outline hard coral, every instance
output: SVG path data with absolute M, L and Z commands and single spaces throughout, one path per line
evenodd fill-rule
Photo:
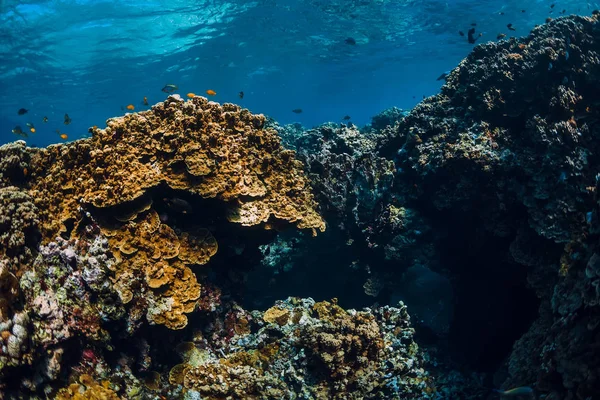
M 53 146 L 32 156 L 32 167 L 36 174 L 44 178 L 32 182 L 32 192 L 46 211 L 44 225 L 47 237 L 65 230 L 64 224 L 70 220 L 79 220 L 78 202 L 104 208 L 129 202 L 138 199 L 150 189 L 164 183 L 175 189 L 184 190 L 205 198 L 217 197 L 232 203 L 230 220 L 246 225 L 260 224 L 273 217 L 294 223 L 301 228 L 324 230 L 324 222 L 315 211 L 315 205 L 300 164 L 294 159 L 293 152 L 283 149 L 275 132 L 263 128 L 264 119 L 263 115 L 254 115 L 232 104 L 219 105 L 199 96 L 187 102 L 173 96 L 148 111 L 109 120 L 106 130 L 95 129 L 92 138 L 66 145 Z
M 599 214 L 598 193 L 600 140 L 598 102 L 600 67 L 598 53 L 600 13 L 594 12 L 593 16 L 560 18 L 535 28 L 528 37 L 480 45 L 450 73 L 440 93 L 421 102 L 395 128 L 395 136 L 378 148 L 380 153 L 394 160 L 397 171 L 393 189 L 397 197 L 430 221 L 449 230 L 452 239 L 444 238 L 440 248 L 470 241 L 469 252 L 483 256 L 488 248 L 499 252 L 497 257 L 487 255 L 486 276 L 507 276 L 514 264 L 529 299 L 512 306 L 526 323 L 513 333 L 519 337 L 529 326 L 529 331 L 515 345 L 508 361 L 508 376 L 503 387 L 533 385 L 539 393 L 550 398 L 591 398 L 600 391 L 600 364 L 598 355 L 600 324 L 597 269 Z M 448 268 L 460 287 L 476 283 L 469 274 L 481 266 Z M 463 314 L 472 315 L 482 311 L 473 300 Z M 472 352 L 480 338 L 463 339 Z M 493 263 L 492 258 L 503 259 L 508 253 L 512 256 L 509 262 Z M 505 326 L 504 321 L 493 322 L 491 315 L 487 326 Z M 498 248 L 499 238 L 506 238 L 507 248 Z M 461 332 L 470 331 L 462 319 Z M 507 290 L 498 286 L 493 293 L 501 293 Z M 539 305 L 537 320 L 530 326 Z M 487 341 L 480 341 L 481 348 L 488 347 Z M 481 296 L 483 303 L 493 299 Z
M 301 228 L 324 230 L 324 222 L 318 213 L 300 162 L 294 159 L 294 153 L 282 147 L 275 131 L 264 128 L 264 116 L 252 114 L 232 104 L 218 105 L 198 96 L 187 103 L 174 95 L 149 111 L 109 120 L 105 130 L 94 128 L 92 138 L 38 150 L 24 149 L 24 144 L 3 147 L 1 152 L 7 155 L 7 173 L 18 167 L 28 169 L 21 182 L 27 190 L 6 187 L 1 189 L 0 202 L 14 208 L 15 201 L 24 204 L 15 211 L 32 211 L 23 215 L 13 215 L 1 223 L 21 224 L 23 229 L 32 230 L 39 226 L 43 241 L 47 243 L 58 235 L 78 237 L 83 229 L 98 229 L 109 238 L 109 246 L 117 261 L 112 267 L 113 280 L 123 303 L 130 304 L 130 328 L 134 327 L 145 312 L 151 322 L 178 329 L 188 324 L 185 315 L 193 310 L 201 293 L 200 286 L 189 266 L 207 263 L 217 250 L 217 242 L 208 230 L 197 226 L 175 229 L 159 219 L 153 200 L 159 186 L 166 186 L 197 198 L 218 198 L 229 205 L 228 220 L 245 226 L 277 221 L 291 222 Z M 12 229 L 7 226 L 1 239 L 20 250 L 27 247 L 17 225 Z
M 17 141 L 0 147 L 0 187 L 22 184 L 29 175 L 30 172 L 29 167 L 32 151 L 33 150 L 26 147 L 26 142 L 22 141 Z
M 159 324 L 163 324 L 173 329 L 183 328 L 187 323 L 187 317 L 183 314 L 192 312 L 200 295 L 200 286 L 189 266 L 204 264 L 217 252 L 217 242 L 207 230 L 200 230 L 191 233 L 187 232 L 177 235 L 173 229 L 161 222 L 157 213 L 153 210 L 149 210 L 134 220 L 117 227 L 102 229 L 109 238 L 110 247 L 118 261 L 114 268 L 114 283 L 124 303 L 128 303 L 134 298 L 148 302 L 150 306 L 147 312 L 150 321 Z M 146 291 L 147 286 L 150 290 Z
M 264 399 L 293 398 L 300 395 L 304 398 L 331 399 L 428 399 L 433 390 L 432 381 L 420 367 L 421 361 L 418 348 L 412 339 L 414 332 L 410 325 L 405 306 L 368 309 L 362 311 L 344 310 L 334 302 L 315 303 L 312 299 L 288 298 L 263 313 L 253 312 L 249 322 L 253 329 L 235 329 L 233 337 L 222 338 L 224 331 L 219 324 L 209 325 L 213 331 L 204 332 L 202 337 L 212 338 L 201 343 L 203 350 L 193 348 L 193 344 L 187 344 L 183 363 L 175 366 L 170 372 L 170 384 L 181 385 L 199 395 L 209 398 L 228 398 Z
M 38 226 L 40 222 L 38 215 L 39 211 L 30 195 L 25 191 L 13 186 L 0 187 L 0 259 L 10 260 L 16 274 L 19 266 L 32 260 L 33 254 L 32 248 L 37 244 L 38 230 Z
M 79 379 L 79 383 L 73 383 L 66 388 L 62 389 L 57 393 L 56 398 L 58 400 L 119 400 L 121 399 L 114 390 L 112 390 L 108 382 L 98 383 L 89 375 L 82 375 Z

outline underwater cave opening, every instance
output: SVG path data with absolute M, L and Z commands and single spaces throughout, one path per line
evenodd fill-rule
M 448 340 L 451 357 L 458 362 L 478 371 L 492 373 L 498 370 L 509 355 L 515 342 L 526 332 L 538 314 L 539 300 L 527 283 L 527 267 L 515 262 L 509 254 L 509 246 L 513 239 L 512 235 L 501 238 L 486 232 L 481 228 L 463 226 L 460 231 L 449 234 L 441 250 L 444 265 L 449 265 L 452 272 L 455 296 L 454 305 L 454 317 L 449 331 Z

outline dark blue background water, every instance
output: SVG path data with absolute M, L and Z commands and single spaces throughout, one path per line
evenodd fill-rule
M 127 112 L 121 108 L 134 103 L 136 111 L 147 109 L 141 103 L 145 95 L 151 105 L 167 98 L 161 89 L 167 83 L 177 84 L 182 97 L 189 92 L 203 95 L 210 88 L 218 93 L 210 99 L 220 102 L 235 102 L 257 113 L 264 113 L 283 123 L 299 122 L 308 127 L 328 121 L 340 121 L 344 115 L 350 115 L 355 124 L 364 125 L 377 113 L 391 106 L 410 108 L 425 96 L 435 94 L 443 82 L 435 80 L 441 73 L 454 67 L 473 47 L 458 31 L 467 32 L 472 22 L 483 35 L 478 42 L 495 40 L 498 33 L 526 35 L 535 24 L 543 23 L 547 16 L 558 17 L 563 9 L 569 14 L 590 14 L 597 4 L 584 1 L 482 1 L 378 0 L 300 1 L 296 0 L 218 1 L 149 0 L 117 1 L 87 0 L 61 1 L 0 1 L 0 144 L 19 139 L 10 131 L 18 124 L 25 130 L 25 122 L 32 122 L 38 132 L 27 139 L 28 143 L 40 146 L 61 141 L 55 130 L 69 134 L 69 140 L 84 136 L 91 125 L 103 127 L 106 119 Z M 62 123 L 66 112 L 74 121 L 68 127 Z M 17 116 L 17 110 L 22 107 L 30 110 L 25 116 Z M 344 42 L 349 36 L 356 40 L 356 46 Z M 511 22 L 517 30 L 507 31 L 506 24 Z M 300 115 L 290 111 L 297 108 L 304 109 Z M 243 100 L 237 97 L 239 91 L 246 92 Z M 44 115 L 50 119 L 48 123 L 41 122 Z

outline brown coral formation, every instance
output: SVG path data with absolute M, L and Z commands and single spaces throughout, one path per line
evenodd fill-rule
M 53 146 L 32 155 L 32 174 L 37 178 L 32 184 L 32 194 L 51 218 L 44 218 L 45 236 L 51 236 L 65 230 L 69 220 L 79 221 L 78 204 L 104 208 L 118 205 L 138 199 L 150 189 L 162 184 L 207 198 L 218 198 L 231 203 L 230 220 L 245 225 L 256 225 L 267 221 L 271 217 L 295 223 L 299 228 L 324 229 L 324 222 L 314 209 L 315 205 L 300 163 L 294 159 L 294 153 L 283 149 L 276 132 L 263 129 L 264 116 L 252 114 L 232 104 L 218 105 L 201 97 L 185 102 L 176 97 L 171 97 L 149 111 L 109 120 L 107 129 L 93 129 L 93 138 L 66 145 Z
M 90 375 L 82 375 L 79 379 L 79 383 L 74 383 L 65 388 L 60 390 L 56 396 L 56 399 L 61 400 L 120 400 L 120 397 L 112 390 L 108 381 L 100 383 L 96 382 Z
M 313 356 L 317 366 L 325 371 L 325 379 L 338 382 L 334 387 L 347 389 L 355 386 L 365 387 L 365 382 L 359 382 L 369 375 L 369 370 L 374 370 L 377 364 L 383 357 L 384 341 L 375 317 L 371 314 L 358 312 L 351 314 L 334 303 L 324 301 L 315 304 L 313 308 L 321 321 L 326 321 L 326 323 L 309 326 L 302 337 L 301 342 Z
M 137 300 L 146 302 L 150 304 L 147 314 L 150 321 L 175 329 L 183 328 L 187 323 L 186 313 L 192 312 L 200 295 L 200 286 L 189 266 L 204 264 L 217 252 L 217 242 L 207 230 L 199 230 L 193 234 L 186 232 L 179 235 L 168 225 L 161 223 L 158 214 L 153 210 L 149 210 L 134 221 L 130 221 L 115 229 L 104 228 L 104 232 L 109 238 L 109 243 L 118 261 L 115 267 L 114 284 L 120 294 L 121 300 L 125 303 L 129 303 L 137 293 Z M 140 287 L 143 283 L 151 290 L 146 293 L 142 290 L 144 286 Z M 132 279 L 132 277 L 141 277 L 141 279 Z
M 199 199 L 216 198 L 228 203 L 228 220 L 247 226 L 277 221 L 294 223 L 300 228 L 324 230 L 324 223 L 319 215 L 300 162 L 294 159 L 294 153 L 283 148 L 275 131 L 263 128 L 265 118 L 231 104 L 219 105 L 199 96 L 186 103 L 174 95 L 149 111 L 108 120 L 106 130 L 94 128 L 92 138 L 38 150 L 25 148 L 24 141 L 2 147 L 0 154 L 3 161 L 0 194 L 0 206 L 6 210 L 0 218 L 2 230 L 0 254 L 18 264 L 21 260 L 17 251 L 36 247 L 37 243 L 25 243 L 26 232 L 40 229 L 43 242 L 53 240 L 57 235 L 77 236 L 82 229 L 97 226 L 109 239 L 110 248 L 117 260 L 113 267 L 114 283 L 124 303 L 131 303 L 133 320 L 138 320 L 145 313 L 151 322 L 177 329 L 187 325 L 186 314 L 194 309 L 202 290 L 190 267 L 207 263 L 217 250 L 217 242 L 209 231 L 198 226 L 177 231 L 159 218 L 152 197 L 159 189 L 182 191 Z

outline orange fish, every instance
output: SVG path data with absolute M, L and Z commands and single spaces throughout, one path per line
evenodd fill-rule
M 135 108 L 133 104 L 130 104 L 125 107 L 129 110 L 134 110 Z
M 212 96 L 216 95 L 217 94 L 214 90 L 210 90 L 210 89 L 206 91 L 206 94 Z
M 143 101 L 143 105 L 147 106 L 148 105 L 148 101 L 146 96 L 144 96 Z
M 190 92 L 191 93 L 187 93 L 187 97 L 190 98 L 192 98 L 196 96 L 195 94 Z M 216 94 L 215 92 L 212 93 Z M 207 93 L 209 92 L 208 90 Z M 212 92 L 211 90 L 210 92 Z
M 33 133 L 37 132 L 36 131 L 35 128 L 31 127 L 33 128 L 30 128 L 30 132 Z
M 68 135 L 64 133 L 62 133 L 61 135 L 60 133 L 60 138 L 64 140 L 67 140 L 68 139 Z

